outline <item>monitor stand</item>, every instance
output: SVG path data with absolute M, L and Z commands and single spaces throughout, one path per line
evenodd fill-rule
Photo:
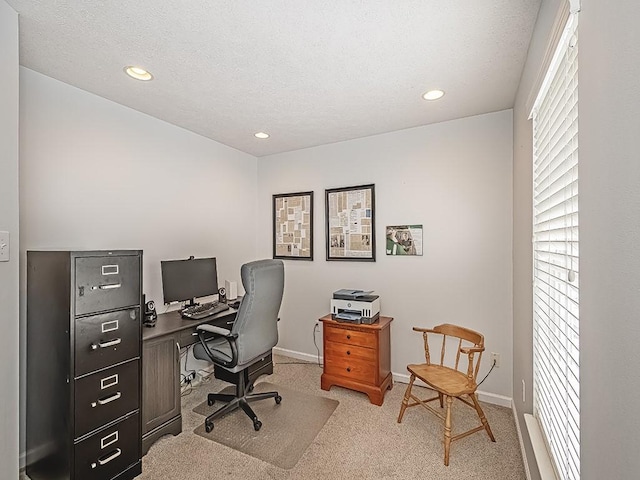
M 187 304 L 186 302 L 183 308 L 192 307 L 198 306 L 200 304 L 194 300 L 196 299 L 194 298 L 192 298 Z

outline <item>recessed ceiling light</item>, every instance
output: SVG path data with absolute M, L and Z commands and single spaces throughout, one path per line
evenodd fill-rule
M 422 95 L 425 100 L 436 100 L 444 96 L 444 91 L 435 89 L 437 90 L 431 90 Z
M 143 81 L 148 81 L 153 79 L 153 75 L 145 69 L 138 67 L 132 66 L 128 66 L 124 68 L 126 74 L 135 79 Z
M 264 132 L 258 132 L 254 134 L 255 137 L 261 139 L 265 139 L 269 138 L 270 135 Z

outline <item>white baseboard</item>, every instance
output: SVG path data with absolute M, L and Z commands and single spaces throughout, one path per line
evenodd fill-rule
M 479 400 L 484 402 L 509 408 L 512 406 L 512 401 L 511 397 L 501 395 L 482 391 L 477 392 Z M 297 359 L 314 363 L 318 363 L 318 356 L 285 349 L 277 347 L 274 347 L 272 352 Z M 402 383 L 409 384 L 409 374 L 392 373 L 393 380 Z M 426 386 L 420 382 L 416 381 L 416 385 Z M 323 357 L 320 357 L 320 363 L 323 363 Z
M 515 403 L 516 402 L 512 401 L 512 409 L 519 442 L 526 476 L 527 480 L 531 480 L 531 475 L 528 463 L 528 461 L 523 440 L 522 432 L 520 426 L 518 419 L 518 414 L 516 410 Z
M 323 362 L 323 358 L 321 355 L 318 360 L 318 356 L 285 349 L 278 347 L 273 347 L 273 353 L 278 354 L 296 359 L 313 363 Z

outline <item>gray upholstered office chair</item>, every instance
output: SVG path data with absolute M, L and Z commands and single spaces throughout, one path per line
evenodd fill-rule
M 236 395 L 220 394 L 208 394 L 208 404 L 213 405 L 217 399 L 228 403 L 209 415 L 205 421 L 205 428 L 208 433 L 213 429 L 213 420 L 240 407 L 252 420 L 256 431 L 263 426 L 249 405 L 249 402 L 273 397 L 278 405 L 282 399 L 278 392 L 250 393 L 253 389 L 253 381 L 249 379 L 248 368 L 267 357 L 278 340 L 277 322 L 284 289 L 284 266 L 282 260 L 261 260 L 248 263 L 241 267 L 241 277 L 245 292 L 234 323 L 231 330 L 206 324 L 198 326 L 200 342 L 194 346 L 193 353 L 196 358 L 213 362 L 216 369 L 221 368 L 234 375 L 233 380 L 236 385 Z

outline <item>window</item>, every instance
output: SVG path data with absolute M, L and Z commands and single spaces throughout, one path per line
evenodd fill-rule
M 578 144 L 578 15 L 573 14 L 567 23 L 533 109 L 533 295 L 533 345 L 534 416 L 538 421 L 558 478 L 579 480 L 580 476 L 579 339 Z

